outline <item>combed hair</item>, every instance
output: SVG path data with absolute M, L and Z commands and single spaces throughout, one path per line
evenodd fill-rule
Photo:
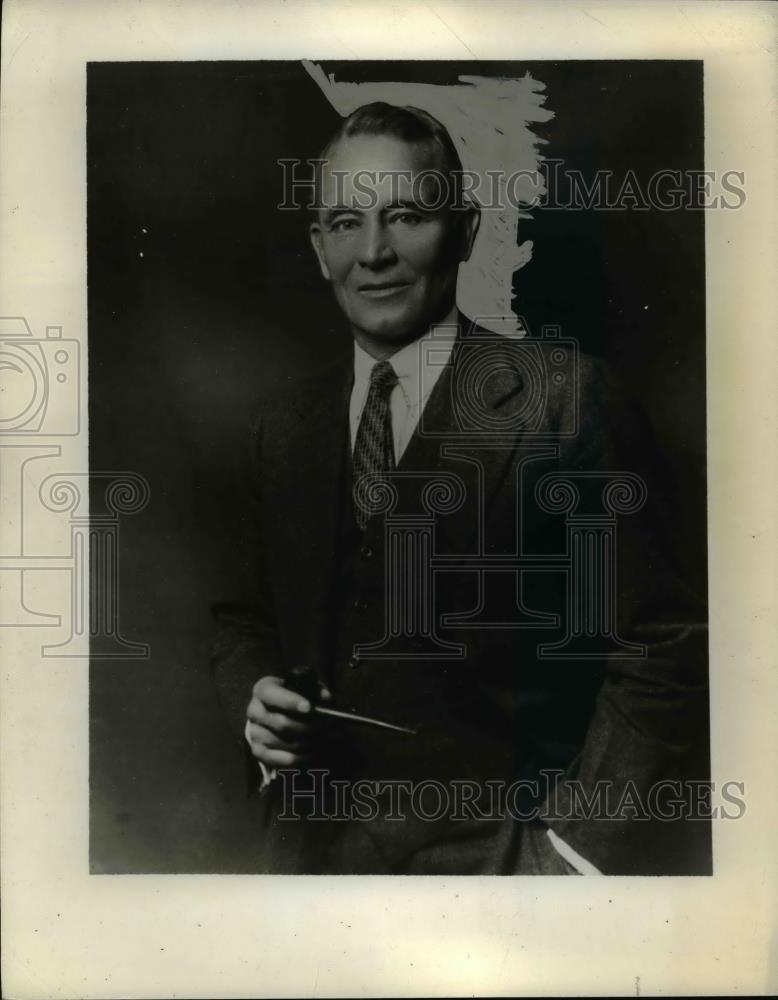
M 320 155 L 321 160 L 327 160 L 332 149 L 343 139 L 358 136 L 390 136 L 408 143 L 428 144 L 437 150 L 440 158 L 439 167 L 441 174 L 446 177 L 452 205 L 459 206 L 462 170 L 461 159 L 447 130 L 437 119 L 424 110 L 410 106 L 396 106 L 383 102 L 374 102 L 358 108 L 345 118 Z

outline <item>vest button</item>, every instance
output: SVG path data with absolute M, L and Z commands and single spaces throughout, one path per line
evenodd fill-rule
M 349 658 L 348 662 L 348 666 L 353 669 L 359 665 L 359 658 L 356 653 Z
M 354 602 L 354 608 L 358 611 L 363 612 L 367 610 L 368 606 L 368 602 L 363 599 L 357 598 Z
M 373 550 L 368 546 L 362 546 L 360 550 L 360 554 L 363 559 L 368 559 L 372 558 L 373 554 Z

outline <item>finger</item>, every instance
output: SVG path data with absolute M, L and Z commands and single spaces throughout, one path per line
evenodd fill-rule
M 252 722 L 249 726 L 249 739 L 252 745 L 256 743 L 263 745 L 269 749 L 278 749 L 285 750 L 289 752 L 304 752 L 306 748 L 305 742 L 299 741 L 289 741 L 283 740 L 276 736 L 273 732 L 262 726 Z
M 304 754 L 291 752 L 275 749 L 270 749 L 258 743 L 257 745 L 252 747 L 252 752 L 255 758 L 270 767 L 288 767 L 297 766 L 305 763 L 308 758 Z
M 253 694 L 258 696 L 261 689 L 269 685 L 278 684 L 283 684 L 283 679 L 276 676 L 268 675 L 260 678 L 254 685 L 252 691 Z
M 308 714 L 311 710 L 310 702 L 302 696 L 286 688 L 282 679 L 277 677 L 267 677 L 261 679 L 254 687 L 254 696 L 259 698 L 269 709 L 276 709 L 285 712 L 297 712 L 301 714 Z
M 262 700 L 268 706 L 284 712 L 296 712 L 304 715 L 311 711 L 310 701 L 301 695 L 285 687 L 281 684 L 270 687 L 267 692 L 263 692 Z
M 258 724 L 270 730 L 278 736 L 291 737 L 296 735 L 301 738 L 307 736 L 310 730 L 309 723 L 278 713 L 269 711 L 264 704 L 255 698 L 248 706 L 247 715 L 250 722 Z
M 332 701 L 333 697 L 332 693 L 326 686 L 322 685 L 320 692 L 320 697 L 322 701 L 327 702 Z
M 284 714 L 266 711 L 263 724 L 277 736 L 287 739 L 306 739 L 310 735 L 311 727 L 308 722 L 299 720 Z

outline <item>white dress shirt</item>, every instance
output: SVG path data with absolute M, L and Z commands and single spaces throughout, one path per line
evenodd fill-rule
M 455 311 L 432 332 L 404 347 L 387 359 L 398 377 L 398 383 L 391 392 L 390 401 L 395 457 L 395 461 L 399 462 L 417 426 L 421 412 L 440 376 L 449 362 L 456 338 L 456 313 Z M 368 395 L 371 372 L 377 361 L 355 342 L 354 349 L 354 382 L 350 399 L 350 418 L 351 444 L 353 449 L 360 420 Z

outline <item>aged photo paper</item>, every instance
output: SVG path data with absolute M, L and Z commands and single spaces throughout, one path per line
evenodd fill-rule
M 776 990 L 774 804 L 769 768 L 776 755 L 776 345 L 776 9 L 767 3 L 348 3 L 16 1 L 4 5 L 0 110 L 0 541 L 2 976 L 7 997 L 531 995 L 769 995 Z

